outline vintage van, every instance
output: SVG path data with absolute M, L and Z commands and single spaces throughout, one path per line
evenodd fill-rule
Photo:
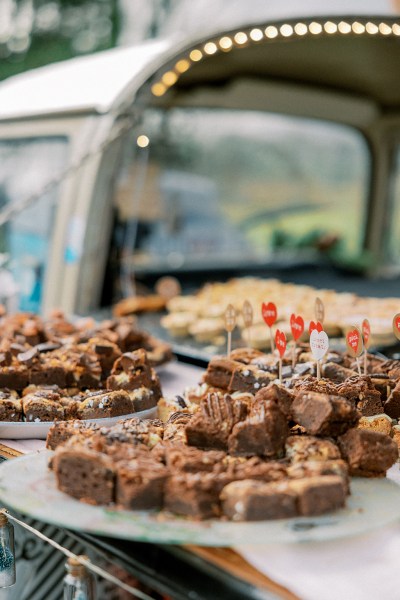
M 400 19 L 393 15 L 332 15 L 273 19 L 267 22 L 243 24 L 233 30 L 210 32 L 194 40 L 172 38 L 146 42 L 136 47 L 121 48 L 43 68 L 7 80 L 0 85 L 0 251 L 17 285 L 20 309 L 46 313 L 55 306 L 70 313 L 85 314 L 151 285 L 163 274 L 175 274 L 187 287 L 201 280 L 253 272 L 342 289 L 351 286 L 381 295 L 395 293 L 400 255 L 400 77 Z

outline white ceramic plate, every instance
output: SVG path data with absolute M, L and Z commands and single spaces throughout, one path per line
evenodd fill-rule
M 141 541 L 176 544 L 194 544 L 206 546 L 235 546 L 240 544 L 289 543 L 335 539 L 361 534 L 369 530 L 383 526 L 400 518 L 400 486 L 386 479 L 353 479 L 351 485 L 352 493 L 347 502 L 346 508 L 321 517 L 288 519 L 272 521 L 236 523 L 213 520 L 199 522 L 173 517 L 160 513 L 119 511 L 111 508 L 86 505 L 62 493 L 56 488 L 54 475 L 46 469 L 51 451 L 45 451 L 6 461 L 0 465 L 0 504 L 42 521 L 71 529 L 87 531 L 96 534 Z
M 49 428 L 53 425 L 53 422 L 16 422 L 0 421 L 0 439 L 46 439 Z M 86 423 L 97 423 L 103 426 L 108 426 L 113 424 L 122 419 L 126 419 L 134 417 L 143 418 L 155 418 L 157 414 L 157 408 L 154 407 L 150 409 L 126 415 L 121 415 L 116 417 L 110 418 L 93 419 L 85 420 Z

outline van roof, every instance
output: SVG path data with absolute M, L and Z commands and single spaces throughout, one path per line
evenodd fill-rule
M 160 66 L 160 59 L 172 45 L 172 40 L 148 41 L 136 46 L 119 48 L 42 67 L 10 78 L 0 84 L 0 120 L 16 119 L 26 117 L 49 115 L 84 111 L 102 113 L 107 112 L 128 84 L 132 85 L 137 77 L 139 85 L 153 72 L 152 65 L 156 68 Z

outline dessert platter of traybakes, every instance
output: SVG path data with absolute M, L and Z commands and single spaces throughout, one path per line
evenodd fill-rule
M 48 420 L 47 451 L 8 462 L 0 468 L 0 493 L 3 503 L 42 520 L 97 533 L 150 541 L 220 545 L 326 539 L 355 534 L 400 518 L 400 486 L 386 478 L 387 471 L 398 461 L 400 440 L 400 362 L 368 353 L 376 324 L 373 313 L 365 313 L 362 322 L 345 330 L 346 351 L 331 350 L 325 324 L 329 322 L 324 302 L 314 297 L 310 323 L 298 313 L 288 316 L 292 340 L 280 328 L 278 299 L 265 297 L 258 308 L 271 341 L 271 351 L 265 352 L 248 345 L 230 350 L 230 336 L 239 318 L 239 310 L 229 303 L 223 314 L 227 345 L 225 354 L 212 357 L 191 387 L 177 389 L 174 397 L 165 397 L 151 361 L 152 349 L 122 345 L 120 330 L 135 329 L 130 319 L 61 332 L 56 327 L 68 323 L 60 314 L 50 323 L 40 321 L 46 339 L 28 340 L 26 333 L 3 335 L 5 360 L 0 367 L 0 385 L 12 368 L 28 377 L 16 387 L 9 378 L 4 380 L 4 402 L 19 402 L 26 420 L 31 413 L 28 400 L 51 401 L 62 408 Z M 116 423 L 90 422 L 107 404 L 106 397 L 114 400 L 116 406 L 124 406 L 124 414 Z M 244 324 L 258 309 L 242 297 L 240 305 Z M 149 407 L 149 398 L 157 404 L 157 418 L 145 419 L 137 412 Z M 392 331 L 400 333 L 400 319 L 390 304 Z M 61 362 L 60 380 L 51 383 L 47 378 Z M 21 354 L 30 354 L 36 348 L 34 356 L 21 366 Z M 59 347 L 40 351 L 37 345 L 53 343 Z M 25 346 L 18 353 L 10 347 L 17 343 Z M 158 346 L 158 362 L 166 349 Z M 27 328 L 21 315 L 20 330 Z

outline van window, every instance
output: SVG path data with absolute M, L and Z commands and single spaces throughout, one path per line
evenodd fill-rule
M 148 110 L 138 133 L 145 133 L 151 142 L 147 148 L 137 148 L 132 139 L 125 146 L 115 197 L 119 221 L 125 223 L 135 221 L 134 240 L 129 238 L 133 255 L 133 267 L 136 273 L 209 269 L 236 267 L 244 269 L 259 268 L 278 258 L 292 260 L 307 256 L 317 259 L 322 255 L 342 256 L 347 259 L 361 252 L 365 211 L 369 156 L 364 138 L 354 129 L 335 124 L 261 112 L 182 108 L 169 111 Z
M 0 227 L 0 251 L 3 264 L 18 283 L 18 308 L 25 311 L 40 311 L 43 285 L 46 269 L 54 216 L 54 209 L 58 199 L 59 185 L 49 186 L 47 193 L 41 194 L 48 184 L 58 178 L 65 168 L 67 157 L 67 139 L 62 137 L 30 138 L 0 140 L 0 215 L 11 206 L 17 208 L 11 219 Z M 1 290 L 0 301 L 6 301 Z M 39 198 L 35 200 L 35 194 L 39 194 Z

